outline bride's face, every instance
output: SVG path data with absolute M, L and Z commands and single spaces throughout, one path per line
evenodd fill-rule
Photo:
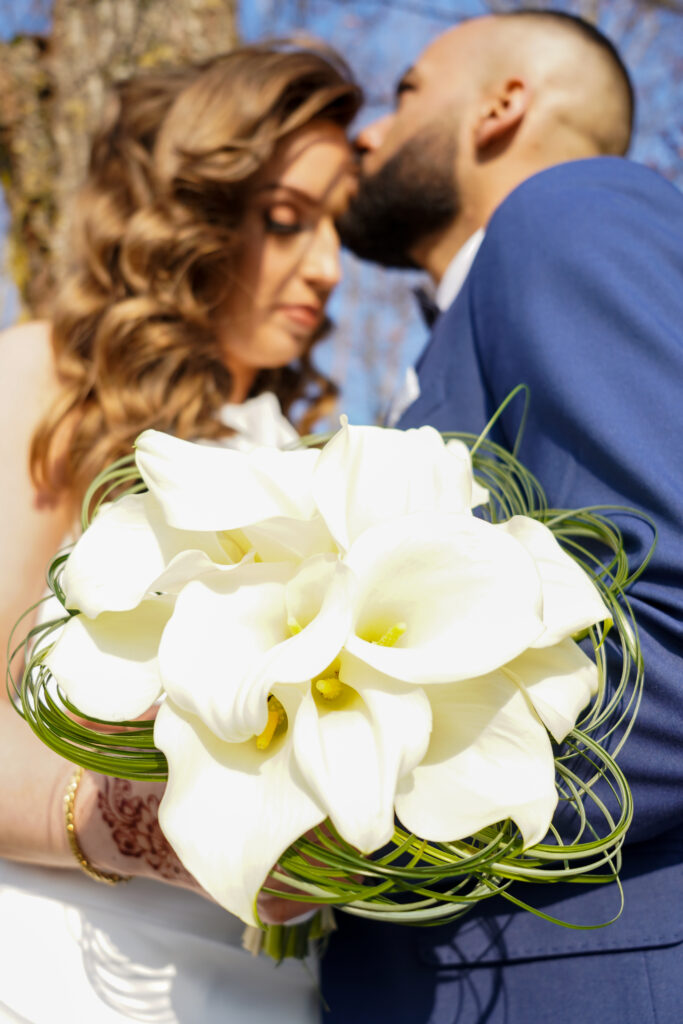
M 343 129 L 330 121 L 311 122 L 285 138 L 258 176 L 241 225 L 245 240 L 237 267 L 234 285 L 220 316 L 219 331 L 223 360 L 235 378 L 236 399 L 243 398 L 258 370 L 286 365 L 305 353 L 320 328 L 329 295 L 340 279 L 340 244 L 334 221 L 344 211 L 357 185 L 357 172 L 353 154 Z

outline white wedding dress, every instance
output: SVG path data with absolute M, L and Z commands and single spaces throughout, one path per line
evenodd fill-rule
M 253 957 L 240 947 L 244 924 L 214 904 L 190 892 L 142 879 L 111 887 L 98 884 L 79 871 L 45 869 L 0 859 L 0 1024 L 124 1024 L 317 1024 L 321 1014 L 314 962 L 286 961 L 278 967 L 266 956 Z M 296 439 L 296 432 L 283 417 L 274 395 L 264 394 L 243 404 L 225 406 L 220 418 L 239 433 L 225 443 L 245 450 L 255 443 L 282 447 Z

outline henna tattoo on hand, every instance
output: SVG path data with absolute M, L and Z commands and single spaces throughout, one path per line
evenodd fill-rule
M 194 883 L 192 877 L 182 865 L 161 830 L 158 820 L 159 797 L 151 794 L 146 797 L 133 794 L 133 787 L 130 781 L 106 777 L 98 794 L 98 805 L 104 821 L 112 831 L 112 837 L 119 851 L 125 856 L 142 859 L 156 873 L 165 880 L 181 883 Z

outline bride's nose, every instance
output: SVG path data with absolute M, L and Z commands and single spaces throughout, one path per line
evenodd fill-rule
M 333 289 L 341 279 L 340 241 L 335 227 L 332 221 L 325 221 L 320 223 L 302 262 L 302 274 L 309 283 L 317 289 L 327 292 Z
M 355 138 L 354 143 L 356 149 L 361 155 L 373 153 L 381 147 L 387 132 L 392 114 L 387 114 L 364 127 Z

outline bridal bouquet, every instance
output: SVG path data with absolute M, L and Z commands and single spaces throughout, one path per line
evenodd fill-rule
M 431 428 L 402 431 L 345 424 L 322 448 L 231 450 L 186 442 L 151 430 L 138 437 L 134 463 L 124 461 L 105 473 L 85 500 L 86 529 L 69 554 L 54 561 L 49 577 L 63 614 L 40 629 L 19 688 L 23 713 L 44 741 L 79 764 L 122 777 L 169 779 L 159 813 L 161 827 L 180 859 L 213 898 L 248 924 L 258 925 L 257 898 L 262 887 L 286 883 L 288 899 L 340 906 L 353 914 L 419 924 L 451 919 L 515 881 L 613 880 L 631 810 L 627 783 L 595 732 L 605 735 L 633 662 L 639 680 L 639 652 L 622 592 L 629 579 L 617 529 L 594 512 L 548 512 L 537 484 L 511 456 L 485 442 L 469 439 L 447 439 Z M 622 681 L 608 693 L 604 639 L 610 629 L 621 647 Z M 619 804 L 615 813 L 594 792 L 597 778 L 607 778 Z M 552 823 L 559 803 L 572 811 L 571 840 Z M 118 723 L 116 731 L 91 730 L 74 715 Z M 604 563 L 586 545 L 587 537 L 607 547 Z M 157 702 L 155 721 L 133 721 Z

